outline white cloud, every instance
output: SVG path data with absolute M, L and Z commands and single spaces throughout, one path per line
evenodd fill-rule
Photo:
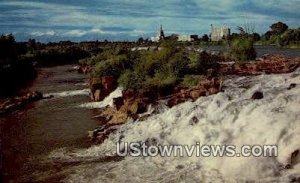
M 66 2 L 57 4 L 56 3 L 6 0 L 0 2 L 0 7 L 18 7 L 5 13 L 0 13 L 0 17 L 4 20 L 0 22 L 0 31 L 4 30 L 3 26 L 6 26 L 5 31 L 9 30 L 10 26 L 15 28 L 9 32 L 17 31 L 21 32 L 26 26 L 32 36 L 65 36 L 78 38 L 89 35 L 110 35 L 115 36 L 119 34 L 131 36 L 139 36 L 156 33 L 161 23 L 168 34 L 175 32 L 185 34 L 201 34 L 208 33 L 210 28 L 210 24 L 219 25 L 225 24 L 232 27 L 248 22 L 253 22 L 257 24 L 258 31 L 262 32 L 267 30 L 269 25 L 274 22 L 279 20 L 290 23 L 295 26 L 299 26 L 299 20 L 294 18 L 284 17 L 281 19 L 275 16 L 276 12 L 272 12 L 271 16 L 267 12 L 261 11 L 257 12 L 246 5 L 251 0 L 244 0 L 240 1 L 234 0 L 191 0 L 187 1 L 183 0 L 154 0 L 150 1 L 142 0 L 123 0 L 97 1 L 93 4 L 88 1 L 82 2 L 82 5 L 71 5 Z M 259 6 L 261 10 L 281 10 L 281 16 L 284 11 L 297 14 L 299 7 L 298 8 L 299 0 L 264 0 L 263 2 L 259 0 L 252 0 L 251 3 Z M 108 32 L 104 27 L 124 27 L 130 29 Z M 35 25 L 38 28 L 34 29 Z
M 37 37 L 42 36 L 54 36 L 56 33 L 52 30 L 48 31 L 44 31 L 46 32 L 39 31 L 35 31 L 30 33 L 31 36 L 39 36 Z

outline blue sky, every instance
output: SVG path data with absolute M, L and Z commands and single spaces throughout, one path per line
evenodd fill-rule
M 175 33 L 182 34 L 196 34 L 201 35 L 209 32 L 210 24 L 217 26 L 226 25 L 235 30 L 235 27 L 248 23 L 254 24 L 257 32 L 261 33 L 266 32 L 271 24 L 278 21 L 283 21 L 293 28 L 300 27 L 300 0 L 195 0 L 80 0 L 0 0 L 0 34 L 4 34 L 13 33 L 20 42 L 29 38 L 34 38 L 41 41 L 51 41 L 70 40 L 74 41 L 103 39 L 114 40 L 134 40 L 142 36 L 146 38 L 156 34 L 161 23 L 167 34 Z

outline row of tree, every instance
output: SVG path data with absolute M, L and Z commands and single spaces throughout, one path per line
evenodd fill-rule
M 300 27 L 297 29 L 290 29 L 285 23 L 279 22 L 274 24 L 273 23 L 270 27 L 270 30 L 265 33 L 262 37 L 262 41 L 266 41 L 271 44 L 276 44 L 279 46 L 286 46 L 292 44 L 300 44 Z
M 255 42 L 260 42 L 267 45 L 274 44 L 281 47 L 290 45 L 291 44 L 300 44 L 300 27 L 297 29 L 292 29 L 288 27 L 288 25 L 282 22 L 278 22 L 271 25 L 269 30 L 265 33 L 261 35 L 255 32 L 254 31 L 255 27 L 251 24 L 246 24 L 243 26 L 236 27 L 239 32 L 240 33 L 234 33 L 230 36 L 230 40 L 232 40 L 239 37 L 246 37 L 250 38 Z
M 16 88 L 21 86 L 31 79 L 32 79 L 36 76 L 36 72 L 31 62 L 30 61 L 26 61 L 21 58 L 21 55 L 27 52 L 27 46 L 21 43 L 16 42 L 12 34 L 6 36 L 2 35 L 0 38 L 0 84 L 1 88 L 0 92 L 0 96 L 7 95 L 12 95 Z
M 300 44 L 300 27 L 297 29 L 290 29 L 287 24 L 280 22 L 278 22 L 271 25 L 269 30 L 265 33 L 261 35 L 256 32 L 255 31 L 255 24 L 247 23 L 242 26 L 237 26 L 238 33 L 233 33 L 228 37 L 224 37 L 223 39 L 224 41 L 229 40 L 233 40 L 237 38 L 243 37 L 247 37 L 252 39 L 255 42 L 261 41 L 264 44 L 276 44 L 279 46 L 286 46 L 294 43 L 295 44 Z M 204 35 L 198 38 L 198 36 L 193 39 L 194 40 L 193 42 L 197 44 L 202 42 L 206 43 L 211 41 L 209 35 L 205 34 Z M 143 39 L 142 37 L 137 40 L 137 44 L 140 45 L 149 45 L 154 44 L 148 39 Z M 167 39 L 177 40 L 178 36 L 179 35 L 173 34 L 171 35 L 166 37 L 165 39 L 169 40 Z

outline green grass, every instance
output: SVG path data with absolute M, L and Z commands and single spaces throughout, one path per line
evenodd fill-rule
M 237 38 L 233 40 L 230 45 L 230 54 L 233 60 L 234 59 L 240 61 L 250 60 L 254 60 L 256 57 L 256 52 L 254 46 L 254 44 L 252 40 L 248 38 Z

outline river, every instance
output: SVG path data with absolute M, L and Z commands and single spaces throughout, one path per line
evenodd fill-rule
M 41 164 L 40 161 L 52 151 L 61 148 L 80 148 L 90 146 L 87 136 L 87 131 L 93 129 L 100 125 L 99 121 L 92 119 L 92 116 L 97 115 L 97 110 L 80 108 L 79 105 L 89 100 L 88 85 L 88 76 L 72 71 L 72 65 L 65 66 L 61 66 L 38 69 L 38 77 L 25 89 L 31 91 L 40 91 L 47 95 L 54 95 L 55 98 L 43 100 L 36 102 L 26 110 L 17 112 L 0 119 L 1 125 L 2 148 L 3 172 L 4 182 L 8 182 L 9 180 L 26 181 L 30 180 L 32 174 L 38 170 L 43 171 L 53 167 L 48 164 Z
M 264 55 L 265 54 L 277 54 L 286 56 L 291 58 L 300 57 L 300 49 L 288 48 L 280 48 L 276 46 L 255 46 L 255 48 L 257 52 L 257 56 L 260 57 Z M 223 51 L 228 49 L 224 46 L 205 46 L 204 49 L 212 51 Z
M 99 113 L 99 109 L 91 108 L 95 103 L 89 103 L 88 76 L 72 71 L 72 65 L 61 66 L 38 69 L 38 76 L 25 90 L 36 90 L 55 97 L 33 103 L 29 108 L 0 118 L 0 122 L 2 161 L 2 171 L 4 182 L 112 182 L 123 181 L 137 182 L 141 181 L 164 182 L 176 182 L 180 181 L 195 182 L 205 181 L 218 182 L 232 180 L 236 181 L 247 180 L 251 181 L 262 179 L 273 181 L 288 180 L 290 175 L 299 174 L 299 165 L 294 172 L 281 172 L 277 165 L 286 163 L 286 159 L 295 149 L 300 148 L 298 141 L 300 128 L 298 124 L 300 118 L 299 113 L 299 86 L 294 90 L 285 90 L 291 82 L 300 84 L 300 72 L 298 71 L 293 74 L 234 78 L 224 82 L 227 88 L 224 93 L 202 98 L 193 103 L 187 102 L 169 109 L 165 108 L 158 114 L 140 123 L 128 123 L 101 145 L 92 145 L 87 136 L 87 132 L 101 125 L 101 121 L 91 118 Z M 282 146 L 280 157 L 276 159 L 246 158 L 239 159 L 219 158 L 212 159 L 198 158 L 137 158 L 127 157 L 123 159 L 107 158 L 106 154 L 114 153 L 116 142 L 121 140 L 130 142 L 137 141 L 142 142 L 150 138 L 155 138 L 163 144 L 192 144 L 198 139 L 211 144 L 221 144 L 225 142 L 237 145 L 246 144 L 253 144 L 276 143 Z M 248 101 L 252 94 L 257 88 L 266 92 L 266 97 L 261 101 L 254 102 Z M 283 52 L 288 56 L 294 57 L 300 55 L 299 50 L 289 50 Z M 258 49 L 258 53 L 272 53 L 275 48 L 264 48 Z M 199 118 L 199 123 L 191 127 L 188 122 L 195 117 Z M 273 126 L 272 134 L 268 129 Z

